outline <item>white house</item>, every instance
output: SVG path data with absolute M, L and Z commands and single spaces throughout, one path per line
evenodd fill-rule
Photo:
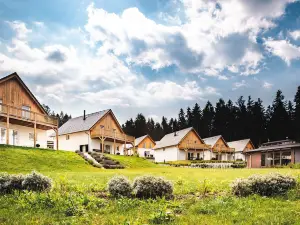
M 155 146 L 154 151 L 155 162 L 162 162 L 173 161 L 193 159 L 200 159 L 207 150 L 209 152 L 210 146 L 205 144 L 194 128 L 190 127 L 182 130 L 171 133 L 166 135 L 158 142 L 157 141 Z
M 154 157 L 154 152 L 153 148 L 155 147 L 155 142 L 149 135 L 145 135 L 141 137 L 135 139 L 135 147 L 137 152 L 140 158 L 141 157 Z
M 94 150 L 99 151 L 105 153 L 115 154 L 120 153 L 120 146 L 123 144 L 133 144 L 135 139 L 134 137 L 129 136 L 125 134 L 121 127 L 112 110 L 109 109 L 85 115 L 85 110 L 83 116 L 72 118 L 59 128 L 59 141 L 60 149 L 70 151 L 74 151 L 79 150 L 83 152 L 93 151 Z
M 47 148 L 47 130 L 54 130 L 57 136 L 58 120 L 56 117 L 49 116 L 43 107 L 22 80 L 16 72 L 0 79 L 0 144 L 17 145 L 17 146 L 36 147 Z M 57 149 L 57 145 L 52 147 Z
M 241 160 L 245 161 L 245 157 L 244 153 L 249 150 L 255 149 L 255 147 L 250 139 L 243 139 L 245 140 L 241 140 L 230 142 L 228 142 L 228 144 L 230 147 L 235 149 L 234 155 L 234 159 L 237 160 Z
M 234 150 L 234 149 L 229 146 L 222 136 L 223 135 L 218 135 L 216 136 L 205 138 L 203 140 L 206 144 L 211 145 L 212 150 L 211 153 L 210 157 L 203 158 L 206 160 L 210 160 L 213 159 L 225 161 L 229 160 L 233 160 Z

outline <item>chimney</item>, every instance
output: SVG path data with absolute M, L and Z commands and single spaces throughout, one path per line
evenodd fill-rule
M 86 120 L 86 110 L 84 110 L 83 120 Z

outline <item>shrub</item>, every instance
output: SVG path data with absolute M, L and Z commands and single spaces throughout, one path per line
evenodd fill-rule
M 110 194 L 114 197 L 126 196 L 130 196 L 132 192 L 132 186 L 130 182 L 126 177 L 122 176 L 116 176 L 112 178 L 111 178 L 109 182 L 108 183 L 107 188 Z
M 22 183 L 23 188 L 30 191 L 35 191 L 39 192 L 51 189 L 52 185 L 52 180 L 49 178 L 45 176 L 34 171 L 30 174 L 26 175 L 23 182 Z
M 135 179 L 133 185 L 134 191 L 137 197 L 142 198 L 148 198 L 165 197 L 169 197 L 172 195 L 173 191 L 173 186 L 171 182 L 164 179 L 165 178 L 150 176 L 143 176 Z
M 273 196 L 286 194 L 288 191 L 296 186 L 296 179 L 288 175 L 282 175 L 278 173 L 271 173 L 273 174 L 263 175 L 253 175 L 246 179 L 237 179 L 232 185 L 232 193 L 238 196 L 247 196 L 251 194 L 257 194 L 263 196 Z
M 9 194 L 16 190 L 20 191 L 23 190 L 22 181 L 23 183 L 24 177 L 23 175 L 10 175 L 6 173 L 1 173 L 0 176 L 0 194 Z
M 233 168 L 245 168 L 246 167 L 246 163 L 235 163 L 230 166 Z

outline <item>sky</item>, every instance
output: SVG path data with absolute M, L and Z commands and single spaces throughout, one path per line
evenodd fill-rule
M 277 90 L 282 90 L 287 100 L 292 100 L 300 83 L 300 1 L 292 0 L 163 0 L 97 0 L 93 1 L 83 0 L 53 0 L 49 1 L 31 0 L 0 0 L 0 78 L 16 71 L 42 104 L 48 104 L 55 112 L 63 111 L 70 114 L 74 117 L 82 115 L 84 109 L 89 113 L 111 108 L 121 123 L 141 112 L 147 117 L 152 117 L 157 121 L 161 121 L 161 116 L 176 117 L 180 108 L 192 107 L 196 102 L 203 108 L 208 100 L 214 104 L 219 98 L 237 100 L 242 94 L 246 99 L 250 94 L 253 99 L 261 98 L 265 105 L 271 104 Z

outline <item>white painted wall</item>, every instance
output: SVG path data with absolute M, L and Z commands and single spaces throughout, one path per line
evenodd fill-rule
M 69 140 L 67 140 L 66 135 L 63 135 L 59 136 L 59 148 L 60 150 L 73 151 L 80 150 L 80 145 L 88 145 L 89 147 L 89 151 L 91 151 L 94 149 L 100 149 L 101 142 L 100 139 L 91 139 L 89 135 L 89 132 L 85 132 L 83 131 L 81 132 L 80 132 L 69 134 Z M 104 146 L 105 150 L 107 145 L 108 145 L 110 150 L 110 154 L 113 154 L 114 148 L 114 143 L 112 142 L 104 141 Z M 116 147 L 120 146 L 122 144 L 116 143 Z
M 34 133 L 34 129 L 30 127 L 23 126 L 12 124 L 10 124 L 10 140 L 9 144 L 12 145 L 22 146 L 29 147 L 34 147 L 34 141 L 29 139 L 29 133 Z M 37 129 L 37 144 L 39 144 L 41 148 L 47 148 L 47 131 L 43 130 Z M 0 143 L 2 144 L 6 144 L 6 132 L 4 138 L 0 136 Z M 6 123 L 0 122 L 0 128 L 5 128 L 6 130 Z M 17 132 L 16 135 L 15 139 L 14 139 L 12 134 L 14 130 L 15 131 Z
M 142 148 L 138 148 L 137 150 L 139 157 L 145 157 L 145 152 L 148 152 L 148 155 L 153 155 L 154 157 L 154 150 L 152 149 Z
M 245 155 L 241 152 L 236 152 L 235 155 L 235 160 L 242 159 L 244 162 L 245 160 Z
M 178 148 L 175 146 L 171 147 L 166 147 L 165 150 L 161 149 L 156 149 L 155 152 L 154 156 L 155 158 L 155 162 L 159 162 L 176 161 L 181 159 L 178 159 L 182 157 L 180 152 Z

